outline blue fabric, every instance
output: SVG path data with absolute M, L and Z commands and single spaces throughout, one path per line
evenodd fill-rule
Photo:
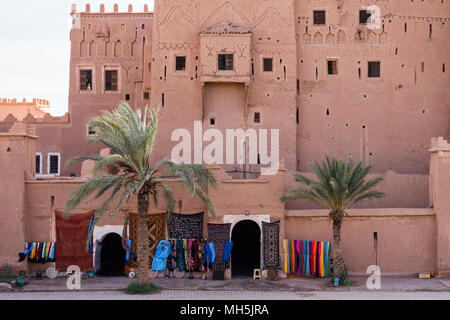
M 90 220 L 90 223 L 88 233 L 88 237 L 90 237 L 89 245 L 89 249 L 90 253 L 94 253 L 93 248 L 93 238 L 91 234 L 93 226 L 93 222 L 94 216 L 93 214 Z
M 215 260 L 215 254 L 214 245 L 212 242 L 207 244 L 206 243 L 205 247 L 204 264 L 207 260 L 209 264 L 211 268 Z
M 125 265 L 129 265 L 130 255 L 130 251 L 127 250 L 126 252 L 126 256 Z M 128 240 L 128 248 L 131 248 L 132 242 L 131 240 Z
M 233 242 L 226 242 L 225 245 L 223 257 L 222 261 L 226 263 L 229 259 L 232 251 L 233 246 Z
M 171 246 L 169 242 L 165 240 L 163 240 L 159 242 L 153 261 L 152 266 L 152 271 L 164 271 L 166 268 L 166 263 L 165 259 L 167 259 L 170 254 L 171 250 Z
M 177 265 L 180 272 L 184 270 L 185 270 L 185 258 L 184 254 L 183 241 L 182 239 L 178 239 L 177 242 Z

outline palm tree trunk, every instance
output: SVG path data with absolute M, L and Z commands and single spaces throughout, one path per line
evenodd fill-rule
M 138 215 L 137 246 L 137 260 L 138 266 L 137 273 L 139 284 L 143 285 L 147 285 L 150 283 L 149 278 L 149 243 L 147 222 L 148 218 L 149 200 L 149 193 L 145 191 L 139 193 L 138 198 Z
M 344 263 L 342 256 L 341 249 L 341 231 L 342 219 L 339 213 L 333 220 L 333 245 L 332 249 L 333 253 L 333 268 L 334 266 L 333 274 L 334 278 L 338 277 L 340 282 L 346 281 L 348 279 L 344 279 L 344 272 L 345 268 Z

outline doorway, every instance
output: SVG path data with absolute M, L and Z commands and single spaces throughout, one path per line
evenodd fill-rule
M 233 246 L 231 259 L 232 275 L 234 277 L 252 277 L 254 269 L 259 269 L 261 265 L 261 231 L 259 226 L 256 222 L 249 220 L 243 220 L 235 225 L 232 231 L 232 238 Z
M 122 246 L 122 237 L 115 233 L 110 233 L 103 239 L 101 249 L 101 263 L 100 276 L 120 276 L 124 275 L 126 253 Z

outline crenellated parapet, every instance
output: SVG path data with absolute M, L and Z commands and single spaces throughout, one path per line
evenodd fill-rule
M 133 9 L 133 5 L 131 4 L 130 3 L 127 7 L 127 11 L 125 12 L 121 12 L 119 11 L 119 7 L 118 3 L 113 5 L 113 10 L 108 12 L 106 8 L 105 4 L 100 4 L 98 8 L 99 8 L 97 12 L 93 12 L 91 4 L 86 4 L 84 10 L 85 11 L 79 12 L 76 4 L 73 4 L 71 8 L 71 14 L 74 15 L 82 13 L 80 14 L 102 14 L 121 13 L 119 14 L 125 13 L 150 13 L 148 4 L 144 5 L 143 11 L 137 11 L 135 12 Z
M 34 97 L 32 101 L 28 101 L 26 100 L 28 99 L 24 98 L 21 100 L 16 99 L 18 98 L 11 98 L 13 99 L 7 98 L 1 98 L 0 96 L 0 105 L 12 105 L 10 106 L 19 105 L 28 105 L 33 106 L 39 108 L 50 108 L 50 103 L 48 100 L 35 98 Z
M 27 124 L 67 124 L 70 122 L 70 118 L 69 113 L 66 113 L 65 115 L 57 117 L 51 116 L 51 115 L 47 113 L 42 117 L 36 117 L 29 113 L 22 119 L 18 119 L 11 113 L 4 118 L 5 119 L 0 119 L 0 124 L 13 124 L 20 121 L 21 122 Z

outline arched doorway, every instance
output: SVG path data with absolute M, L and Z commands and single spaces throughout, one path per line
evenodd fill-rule
M 232 231 L 232 238 L 233 246 L 231 260 L 232 264 L 231 268 L 232 276 L 253 276 L 253 269 L 260 268 L 261 258 L 261 231 L 259 226 L 256 222 L 249 220 L 243 220 L 235 225 Z
M 125 263 L 126 253 L 122 246 L 122 237 L 115 233 L 111 233 L 106 235 L 102 242 L 101 249 L 101 263 L 100 276 L 120 276 L 124 275 L 124 271 Z

